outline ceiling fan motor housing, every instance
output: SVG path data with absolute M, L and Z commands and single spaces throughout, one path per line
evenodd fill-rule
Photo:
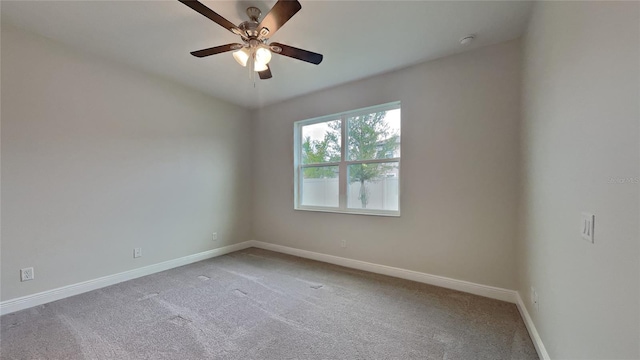
M 246 13 L 251 20 L 257 23 L 259 18 L 261 15 L 261 11 L 259 8 L 255 7 L 249 7 L 246 9 Z
M 258 29 L 259 24 L 258 20 L 261 15 L 260 9 L 253 7 L 249 7 L 246 11 L 247 15 L 249 16 L 250 20 L 242 23 L 238 26 L 244 33 L 243 38 L 246 41 L 250 39 L 259 38 L 265 43 L 271 30 L 265 27 Z
M 254 21 L 246 21 L 239 25 L 240 29 L 245 32 L 247 40 L 248 39 L 258 38 L 259 32 L 257 28 L 258 26 L 258 22 Z

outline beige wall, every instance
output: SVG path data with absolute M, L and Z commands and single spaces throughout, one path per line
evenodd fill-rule
M 184 256 L 252 238 L 257 240 L 486 284 L 519 290 L 552 358 L 640 358 L 640 189 L 633 180 L 640 177 L 640 12 L 638 3 L 537 2 L 524 43 L 524 75 L 521 71 L 521 43 L 517 40 L 410 67 L 279 103 L 252 113 L 174 83 L 69 50 L 51 41 L 2 24 L 1 189 L 1 301 Z M 293 122 L 309 118 L 399 100 L 403 103 L 402 216 L 398 218 L 293 211 Z M 580 212 L 596 213 L 596 244 L 586 243 L 579 235 Z M 34 265 L 37 280 L 19 283 L 18 269 Z M 531 285 L 538 289 L 539 311 L 529 301 Z M 143 247 L 144 257 L 132 259 L 133 247 Z M 210 241 L 213 230 L 221 236 L 217 243 Z M 348 241 L 348 248 L 339 248 L 342 239 Z M 517 237 L 518 209 L 521 233 Z
M 519 245 L 519 289 L 544 343 L 552 359 L 640 359 L 640 295 L 640 215 L 639 211 L 640 141 L 639 137 L 640 101 L 640 36 L 639 3 L 567 2 L 537 2 L 525 40 L 524 112 L 522 137 L 523 155 L 522 240 Z M 580 238 L 580 212 L 595 213 L 595 244 L 590 244 Z M 539 311 L 535 310 L 529 299 L 531 285 L 538 289 Z M 620 178 L 633 180 L 618 184 Z
M 250 238 L 251 165 L 250 140 L 251 123 L 248 111 L 156 77 L 70 51 L 58 44 L 38 36 L 28 34 L 2 24 L 2 105 L 1 109 L 2 199 L 2 301 L 200 252 Z M 36 280 L 19 283 L 19 268 L 35 266 Z M 133 247 L 142 247 L 144 256 L 136 260 L 132 257 Z M 211 233 L 216 230 L 221 240 L 213 243 Z
M 313 251 L 507 288 L 515 288 L 515 247 L 519 145 L 518 141 L 520 108 L 520 41 L 511 41 L 336 87 L 263 108 L 255 113 L 254 134 L 254 235 L 257 240 Z M 397 100 L 402 101 L 402 128 L 401 217 L 397 218 L 298 211 L 293 211 L 293 125 L 295 121 Z M 341 239 L 348 240 L 347 248 L 340 248 Z

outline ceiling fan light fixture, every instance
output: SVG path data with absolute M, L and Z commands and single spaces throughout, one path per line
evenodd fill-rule
M 266 63 L 263 63 L 256 60 L 254 63 L 254 70 L 255 72 L 259 72 L 267 70 L 268 68 Z
M 255 58 L 257 63 L 268 64 L 270 61 L 272 57 L 271 51 L 268 48 L 264 47 L 258 47 L 255 53 Z
M 244 47 L 239 50 L 232 53 L 234 58 L 241 66 L 246 67 L 250 54 L 248 50 Z

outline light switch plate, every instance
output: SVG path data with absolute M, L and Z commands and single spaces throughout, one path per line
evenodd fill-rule
M 595 215 L 588 213 L 582 213 L 581 234 L 582 238 L 590 243 L 594 243 L 594 231 Z

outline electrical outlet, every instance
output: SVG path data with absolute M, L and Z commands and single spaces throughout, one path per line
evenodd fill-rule
M 345 240 L 341 240 L 340 247 L 345 248 L 347 247 L 347 241 Z
M 539 301 L 538 294 L 534 287 L 532 285 L 531 290 L 530 296 L 531 298 L 531 302 L 536 312 L 539 310 Z
M 533 299 L 535 299 L 534 295 L 535 293 L 535 289 L 532 285 L 531 287 L 530 290 L 530 300 L 531 304 L 534 304 L 535 300 Z
M 582 238 L 590 243 L 594 243 L 594 229 L 595 215 L 588 213 L 582 213 L 581 234 Z
M 142 256 L 142 248 L 134 248 L 134 258 L 138 258 Z
M 217 241 L 218 239 L 218 234 L 219 233 L 215 232 L 213 233 L 212 234 L 212 241 Z
M 20 277 L 22 282 L 32 280 L 34 279 L 34 268 L 32 267 L 28 267 L 30 268 L 24 268 L 20 270 Z

